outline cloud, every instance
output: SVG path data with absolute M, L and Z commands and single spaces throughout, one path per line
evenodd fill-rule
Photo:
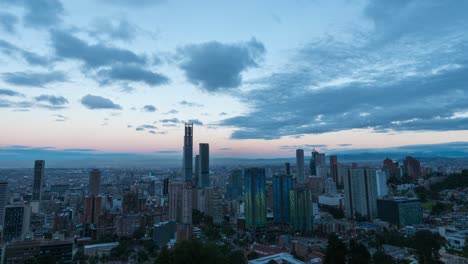
M 24 94 L 8 89 L 0 89 L 0 96 L 8 96 L 15 97 L 13 96 L 18 97 L 24 97 Z
M 146 58 L 138 55 L 129 50 L 112 47 L 100 44 L 88 44 L 82 40 L 68 33 L 54 29 L 51 33 L 52 45 L 57 56 L 61 58 L 78 60 L 84 63 L 86 67 L 91 69 L 120 63 L 124 64 L 129 63 L 140 65 L 144 65 L 146 62 Z
M 298 149 L 303 149 L 307 151 L 309 150 L 316 149 L 326 149 L 328 145 L 324 144 L 305 144 L 301 145 L 283 145 L 278 147 L 278 149 L 282 150 L 291 151 Z
M 1 4 L 20 6 L 24 8 L 25 10 L 23 17 L 23 23 L 27 26 L 35 28 L 41 28 L 45 27 L 48 28 L 55 25 L 61 23 L 64 12 L 64 8 L 59 0 L 3 0 Z
M 371 32 L 357 33 L 350 40 L 344 41 L 328 38 L 313 41 L 297 50 L 283 69 L 274 72 L 268 76 L 251 82 L 258 88 L 238 94 L 241 100 L 246 103 L 250 110 L 245 114 L 225 119 L 219 124 L 236 129 L 230 137 L 237 139 L 276 139 L 285 136 L 294 136 L 325 133 L 355 129 L 363 129 L 381 133 L 387 133 L 393 131 L 433 131 L 468 130 L 468 118 L 456 114 L 468 112 L 468 92 L 466 84 L 468 80 L 468 34 L 465 29 L 468 22 L 468 17 L 455 15 L 457 23 L 450 26 L 444 22 L 431 24 L 434 28 L 424 26 L 424 30 L 416 34 L 409 24 L 429 20 L 434 15 L 437 21 L 441 13 L 448 16 L 454 5 L 439 5 L 437 1 L 404 1 L 410 3 L 396 6 L 397 12 L 390 8 L 381 8 L 382 12 L 392 12 L 386 20 L 379 20 Z M 393 15 L 400 16 L 397 20 L 405 22 L 397 25 L 392 25 Z M 412 5 L 427 6 L 431 8 L 417 11 Z M 385 19 L 385 16 L 375 15 L 375 19 Z M 388 1 L 373 1 L 372 3 L 386 3 Z M 435 15 L 434 4 L 439 9 Z
M 220 116 L 224 116 L 229 115 L 225 112 L 223 112 L 219 113 Z
M 180 112 L 177 110 L 173 109 L 169 111 L 164 113 L 165 115 L 170 114 L 176 114 Z
M 59 82 L 63 82 L 67 80 L 67 79 L 64 73 L 59 71 L 55 71 L 46 73 L 28 72 L 16 72 L 6 73 L 2 74 L 2 77 L 5 82 L 13 85 L 22 86 L 33 86 L 42 88 L 46 85 L 52 83 Z
M 352 146 L 352 144 L 346 143 L 342 144 L 337 144 L 337 146 L 344 147 Z
M 156 132 L 152 130 L 149 130 L 148 133 L 152 134 L 156 134 Z
M 0 51 L 10 57 L 15 58 L 19 56 L 31 65 L 36 66 L 36 65 L 43 66 L 47 66 L 50 62 L 50 60 L 46 57 L 37 54 L 23 49 L 16 46 L 6 41 L 2 40 L 0 40 Z
M 169 119 L 163 119 L 158 121 L 164 124 L 162 125 L 164 126 L 177 126 L 175 125 L 179 124 L 183 122 L 177 118 L 171 118 Z
M 38 102 L 46 102 L 51 105 L 56 106 L 61 106 L 65 104 L 68 104 L 68 100 L 64 97 L 63 96 L 46 95 L 42 95 L 35 97 L 35 99 Z
M 145 105 L 142 109 L 142 111 L 149 112 L 156 112 L 157 110 L 157 108 L 155 106 L 151 105 Z
M 109 99 L 99 96 L 92 95 L 88 94 L 81 99 L 81 103 L 86 107 L 89 109 L 122 109 L 122 107 Z
M 121 5 L 126 7 L 141 8 L 147 7 L 149 6 L 158 4 L 166 2 L 166 0 L 101 0 L 102 2 L 114 5 Z
M 253 67 L 258 67 L 258 62 L 265 52 L 265 48 L 263 44 L 255 39 L 249 41 L 235 44 L 225 44 L 215 41 L 199 44 L 194 44 L 186 46 L 177 51 L 182 60 L 180 67 L 184 72 L 189 82 L 199 86 L 202 89 L 209 92 L 215 92 L 238 87 L 242 82 L 242 72 Z
M 160 151 L 155 151 L 155 153 L 164 154 L 175 154 L 180 152 L 177 150 L 158 150 Z
M 184 100 L 182 101 L 180 101 L 179 104 L 183 106 L 194 107 L 203 107 L 203 104 L 200 104 L 195 102 L 191 102 Z
M 144 131 L 144 128 L 140 127 L 135 128 L 136 131 Z
M 136 36 L 137 31 L 137 27 L 133 24 L 129 22 L 126 18 L 119 18 L 113 19 L 105 18 L 101 17 L 94 20 L 92 24 L 92 29 L 88 31 L 90 35 L 94 37 L 98 37 L 103 36 L 113 40 L 132 41 Z
M 142 82 L 148 85 L 152 86 L 156 86 L 166 84 L 169 82 L 169 79 L 165 76 L 161 74 L 146 70 L 140 66 L 133 64 L 119 64 L 113 66 L 109 69 L 105 69 L 98 71 L 97 75 L 99 80 L 101 84 L 105 84 L 114 82 L 119 81 L 127 81 Z
M 221 148 L 218 150 L 223 151 L 229 151 L 233 149 L 231 148 Z
M 202 126 L 203 124 L 204 123 L 197 119 L 191 119 L 186 122 L 191 123 L 195 124 L 193 125 L 198 125 Z
M 15 32 L 15 27 L 18 21 L 18 18 L 15 16 L 9 13 L 5 12 L 0 12 L 0 28 L 1 28 L 6 32 L 10 33 L 10 34 Z
M 65 115 L 55 114 L 56 115 L 51 115 L 56 118 L 55 121 L 58 122 L 64 122 L 68 120 L 68 117 L 64 116 Z

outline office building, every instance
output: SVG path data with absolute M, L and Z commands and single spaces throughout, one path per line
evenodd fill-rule
M 5 215 L 5 207 L 7 203 L 7 197 L 8 183 L 3 181 L 1 182 L 0 183 L 0 226 L 2 229 L 4 225 Z
M 232 171 L 229 177 L 229 182 L 227 190 L 227 198 L 229 199 L 233 199 L 237 198 L 242 195 L 243 191 L 242 181 L 243 175 L 243 171 L 239 169 Z
M 222 224 L 223 222 L 224 217 L 223 210 L 224 199 L 223 197 L 221 188 L 217 187 L 211 187 L 205 189 L 205 213 L 213 218 L 213 223 L 218 224 Z
M 344 178 L 345 202 L 345 214 L 347 218 L 363 217 L 369 219 L 374 219 L 377 215 L 377 204 L 376 206 L 377 193 L 376 170 L 368 168 L 352 168 L 347 171 L 347 174 Z
M 290 191 L 290 224 L 293 229 L 300 232 L 304 233 L 308 233 L 313 231 L 313 200 L 312 191 L 309 190 L 303 187 L 298 187 Z
M 97 169 L 93 169 L 89 174 L 89 178 L 88 193 L 89 196 L 95 196 L 99 195 L 100 191 L 101 181 L 101 171 Z
M 422 224 L 423 212 L 420 200 L 415 198 L 401 197 L 389 197 L 391 198 L 379 199 L 377 201 L 378 219 L 391 223 L 400 227 L 403 226 L 409 226 L 413 225 Z
M 292 177 L 285 175 L 275 175 L 273 178 L 273 183 L 274 217 L 274 222 L 277 224 L 289 224 L 290 218 L 290 201 L 289 197 L 291 188 L 292 190 L 293 184 Z
M 104 211 L 105 210 L 106 198 L 105 196 L 101 196 L 97 195 L 99 196 L 86 196 L 84 200 L 84 209 L 83 214 L 82 223 L 95 224 L 97 224 L 99 215 L 101 215 Z
M 185 123 L 184 145 L 183 150 L 183 169 L 184 177 L 185 181 L 192 181 L 193 167 L 193 124 L 191 123 Z
M 3 233 L 3 237 L 4 241 L 11 241 L 14 239 L 24 239 L 26 235 L 29 231 L 31 218 L 31 207 L 26 205 L 12 205 L 5 207 L 5 217 Z
M 200 174 L 198 180 L 198 186 L 203 188 L 208 187 L 210 186 L 209 169 L 209 144 L 207 143 L 200 143 L 199 146 L 199 157 L 200 155 L 199 162 L 199 168 Z
M 310 167 L 310 174 L 313 175 L 325 178 L 327 175 L 327 169 L 326 165 L 325 154 L 324 153 L 320 153 L 316 150 L 314 149 L 311 154 Z
M 304 158 L 304 150 L 302 149 L 297 149 L 296 152 L 296 161 L 297 173 L 296 178 L 298 183 L 302 183 L 301 184 L 305 182 L 305 177 Z
M 250 168 L 244 170 L 245 204 L 245 211 L 246 227 L 254 230 L 258 228 L 262 228 L 266 227 L 266 182 L 265 169 L 261 168 Z

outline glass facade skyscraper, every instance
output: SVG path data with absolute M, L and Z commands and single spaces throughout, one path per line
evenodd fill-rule
M 296 188 L 290 191 L 290 222 L 291 226 L 294 230 L 299 231 L 304 233 L 313 231 L 313 208 L 312 191 L 304 188 Z
M 266 182 L 265 169 L 261 168 L 250 168 L 244 170 L 245 203 L 245 207 L 246 227 L 253 229 L 266 227 Z
M 290 218 L 290 201 L 289 197 L 291 188 L 292 190 L 293 184 L 292 177 L 285 175 L 277 175 L 273 177 L 273 188 L 274 210 L 274 222 L 277 224 L 289 224 Z

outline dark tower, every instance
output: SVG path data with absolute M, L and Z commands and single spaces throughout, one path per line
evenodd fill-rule
M 192 181 L 193 167 L 193 124 L 191 123 L 185 123 L 184 147 L 183 150 L 183 168 L 184 178 L 186 182 L 191 181 Z

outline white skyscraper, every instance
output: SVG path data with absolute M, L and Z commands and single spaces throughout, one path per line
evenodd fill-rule
M 344 177 L 345 201 L 345 209 L 346 217 L 351 218 L 355 218 L 357 214 L 363 217 L 370 219 L 377 217 L 377 207 L 376 205 L 377 193 L 376 170 L 367 168 L 356 168 L 354 169 L 349 169 Z
M 386 174 L 385 172 L 381 170 L 377 170 L 376 173 L 377 191 L 377 196 L 378 198 L 386 196 L 388 194 L 387 185 L 387 181 Z

